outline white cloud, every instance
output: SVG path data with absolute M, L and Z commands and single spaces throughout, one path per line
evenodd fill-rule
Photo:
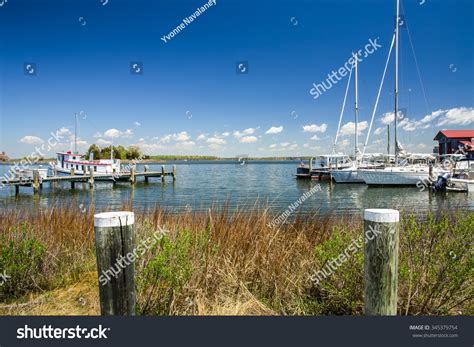
M 125 132 L 121 133 L 121 136 L 125 138 L 131 138 L 133 136 L 133 132 L 132 129 L 127 129 Z
M 451 125 L 452 126 L 468 125 L 474 122 L 474 108 L 459 107 L 447 110 L 439 110 L 425 116 L 419 120 L 412 120 L 408 118 L 403 118 L 400 113 L 398 125 L 397 126 L 406 131 L 411 132 L 420 129 L 427 129 L 432 125 L 431 123 L 438 118 L 437 126 Z M 384 124 L 389 124 L 393 122 L 393 112 L 384 114 L 380 120 Z
M 250 135 L 254 133 L 257 130 L 254 128 L 247 128 L 241 132 L 237 130 L 233 132 L 233 135 L 238 139 L 246 135 Z
M 282 132 L 283 130 L 283 126 L 279 126 L 279 127 L 272 126 L 272 127 L 268 129 L 265 133 L 266 134 L 277 134 Z
M 441 112 L 440 119 L 437 126 L 450 125 L 468 125 L 474 122 L 474 108 L 461 107 L 443 111 L 441 110 L 436 112 Z
M 244 143 L 252 143 L 257 142 L 257 137 L 253 136 L 245 136 L 240 139 L 239 138 L 239 142 Z
M 243 133 L 247 135 L 253 134 L 254 133 L 256 129 L 252 128 L 248 128 L 244 130 Z
M 277 144 L 272 144 L 268 147 L 271 149 L 273 149 L 277 147 Z
M 384 125 L 390 124 L 394 122 L 394 112 L 388 112 L 384 114 L 383 114 L 380 120 Z M 401 120 L 403 119 L 403 115 L 401 111 L 398 111 L 398 116 L 397 120 Z
M 135 120 L 134 125 L 137 127 L 141 126 L 141 123 L 140 123 L 136 121 Z
M 380 127 L 378 128 L 374 131 L 375 136 L 376 135 L 380 135 L 387 129 L 384 127 Z
M 229 132 L 225 132 L 221 134 L 223 135 L 221 136 L 227 137 L 231 134 Z
M 169 134 L 161 137 L 159 140 L 159 142 L 164 143 L 168 143 L 173 140 L 173 141 L 180 142 L 186 142 L 190 140 L 191 138 L 186 131 L 181 131 L 183 132 L 173 134 Z
M 324 123 L 320 125 L 313 124 L 309 125 L 304 125 L 303 127 L 303 131 L 306 132 L 316 133 L 317 132 L 323 133 L 326 132 L 327 128 L 327 124 Z
M 44 140 L 39 137 L 35 136 L 27 135 L 29 136 L 25 136 L 22 138 L 20 140 L 21 143 L 30 144 L 39 144 L 44 143 Z
M 108 130 L 104 132 L 104 137 L 109 138 L 116 138 L 120 137 L 121 132 L 118 130 L 114 128 L 110 129 L 108 129 Z
M 226 142 L 225 140 L 220 138 L 212 137 L 213 138 L 208 138 L 206 142 L 212 144 L 217 145 L 221 145 L 226 144 Z
M 173 140 L 177 141 L 178 142 L 186 142 L 190 140 L 191 138 L 187 133 L 186 131 L 183 131 L 177 134 L 173 134 Z
M 204 134 L 200 134 L 197 138 L 198 141 L 202 141 L 206 139 L 206 135 Z
M 280 146 L 283 147 L 287 147 L 291 144 L 288 142 L 284 142 L 286 143 L 280 143 Z
M 355 131 L 355 122 L 348 122 L 341 127 L 340 132 L 340 133 L 342 136 L 347 135 L 353 135 Z M 364 130 L 368 128 L 368 121 L 358 122 L 358 135 L 360 135 L 362 134 Z
M 320 138 L 316 135 L 315 135 L 311 137 L 310 140 L 315 140 L 313 141 L 320 140 Z
M 70 130 L 68 128 L 64 127 L 60 128 L 57 132 L 58 135 L 63 136 L 70 135 L 72 134 Z

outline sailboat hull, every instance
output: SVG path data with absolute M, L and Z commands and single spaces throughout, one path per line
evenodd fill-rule
M 429 180 L 429 172 L 428 168 L 424 169 L 396 168 L 387 168 L 380 170 L 359 170 L 358 176 L 368 185 L 375 186 L 416 186 Z
M 358 169 L 356 169 L 350 168 L 352 169 L 331 170 L 330 172 L 332 176 L 336 183 L 364 183 L 363 179 L 359 177 L 358 173 Z

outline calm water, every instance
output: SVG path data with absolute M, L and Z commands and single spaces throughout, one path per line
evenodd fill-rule
M 423 213 L 429 210 L 446 209 L 455 207 L 474 210 L 474 194 L 453 193 L 430 196 L 427 191 L 421 192 L 416 188 L 369 188 L 363 184 L 330 185 L 326 182 L 299 180 L 294 178 L 298 162 L 259 162 L 242 165 L 232 162 L 169 162 L 166 170 L 171 170 L 172 163 L 177 165 L 177 181 L 173 183 L 171 177 L 167 177 L 166 183 L 162 184 L 160 178 L 154 178 L 147 184 L 140 179 L 134 187 L 124 182 L 114 186 L 110 183 L 98 183 L 94 190 L 90 190 L 87 184 L 76 184 L 76 189 L 72 191 L 68 182 L 51 189 L 47 183 L 40 194 L 34 195 L 31 188 L 21 188 L 19 197 L 15 197 L 14 188 L 4 188 L 0 190 L 0 208 L 16 208 L 21 206 L 33 209 L 38 208 L 45 208 L 67 204 L 82 211 L 94 205 L 96 211 L 118 209 L 125 204 L 131 204 L 136 209 L 148 209 L 158 205 L 171 211 L 178 212 L 204 210 L 213 204 L 220 207 L 227 201 L 230 207 L 253 205 L 257 200 L 268 205 L 274 213 L 282 212 L 302 195 L 316 185 L 321 184 L 322 190 L 315 193 L 303 203 L 297 212 L 308 213 L 359 213 L 366 208 L 394 208 Z M 0 164 L 0 176 L 8 172 L 8 166 Z M 160 170 L 161 165 L 149 165 L 150 170 Z M 143 166 L 138 165 L 136 170 L 143 170 Z

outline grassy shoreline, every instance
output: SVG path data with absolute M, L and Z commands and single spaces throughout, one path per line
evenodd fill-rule
M 343 251 L 351 241 L 362 234 L 362 219 L 357 216 L 320 216 L 302 215 L 276 229 L 267 226 L 274 217 L 264 208 L 256 207 L 252 210 L 237 210 L 231 213 L 226 209 L 196 213 L 171 214 L 159 209 L 146 212 L 136 212 L 136 244 L 152 235 L 159 226 L 170 232 L 136 261 L 137 276 L 138 314 L 150 315 L 360 315 L 363 309 L 363 250 L 359 250 L 329 277 L 317 284 L 311 282 L 310 276 Z M 82 214 L 65 207 L 35 212 L 24 210 L 0 212 L 0 272 L 4 271 L 12 277 L 0 287 L 0 314 L 98 314 L 97 281 L 93 236 L 93 210 Z M 400 240 L 399 293 L 398 313 L 413 315 L 440 315 L 473 314 L 474 284 L 473 242 L 474 212 L 453 212 L 437 215 L 418 216 L 402 213 Z M 65 297 L 65 292 L 77 292 L 78 287 L 85 303 L 79 311 L 72 311 L 71 305 L 64 303 L 64 311 L 51 309 L 51 301 L 57 303 Z M 2 306 L 32 301 L 44 296 L 51 299 L 49 305 L 42 304 L 1 309 Z

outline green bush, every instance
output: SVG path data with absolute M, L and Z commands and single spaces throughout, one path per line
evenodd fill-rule
M 0 237 L 0 273 L 7 276 L 1 280 L 0 291 L 0 297 L 7 299 L 21 295 L 33 289 L 37 289 L 41 281 L 41 276 L 45 254 L 45 246 L 40 242 L 34 238 L 28 235 L 28 224 L 23 224 L 18 228 L 13 230 L 11 238 Z
M 473 283 L 474 273 L 473 241 L 474 219 L 474 213 L 436 216 L 430 213 L 424 221 L 411 216 L 402 220 L 402 228 L 403 234 L 400 239 L 399 276 L 399 313 L 417 315 L 421 314 L 438 315 L 452 314 L 454 309 L 457 313 L 468 314 L 473 314 L 472 304 L 474 297 L 474 287 Z M 464 312 L 460 311 L 459 307 L 467 307 Z M 470 307 L 465 305 L 471 302 Z
M 143 270 L 139 272 L 138 281 L 139 288 L 146 292 L 146 298 L 143 303 L 139 303 L 139 310 L 143 314 L 165 315 L 170 314 L 171 304 L 178 297 L 190 278 L 193 271 L 192 256 L 191 252 L 192 248 L 195 243 L 189 231 L 183 229 L 177 231 L 173 238 L 168 235 L 163 236 L 158 243 L 153 246 L 152 251 L 154 255 L 152 259 L 145 265 Z
M 362 247 L 356 247 L 355 242 L 362 236 L 362 232 L 356 233 L 353 226 L 335 226 L 330 238 L 324 242 L 316 246 L 315 251 L 315 264 L 314 271 L 325 269 L 330 270 L 328 266 L 330 261 L 338 258 L 342 254 L 347 254 L 344 261 L 339 261 L 340 265 L 335 267 L 327 277 L 322 277 L 320 281 L 311 280 L 308 290 L 307 297 L 305 301 L 305 310 L 307 314 L 323 315 L 342 315 L 357 314 L 363 311 L 363 269 L 364 265 L 363 242 L 359 244 Z M 352 249 L 347 248 L 352 244 L 355 245 Z

